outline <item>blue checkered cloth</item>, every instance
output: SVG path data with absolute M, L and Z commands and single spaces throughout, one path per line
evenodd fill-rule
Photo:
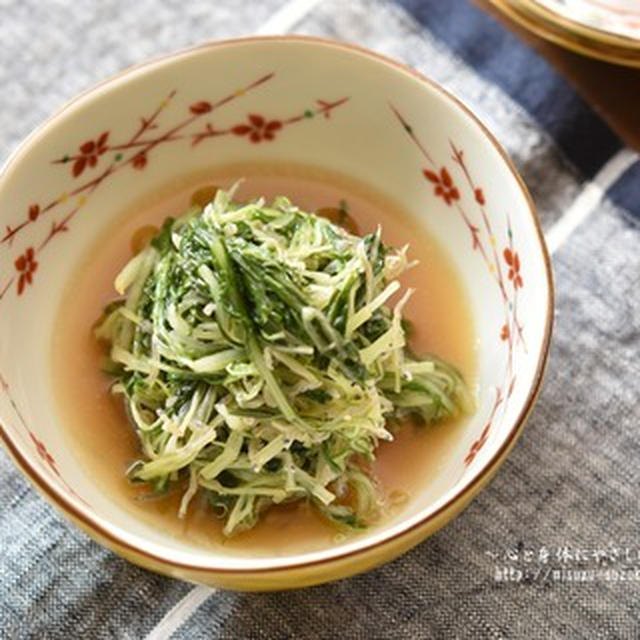
M 4 453 L 0 451 L 0 637 L 5 638 L 243 638 L 634 638 L 640 635 L 637 606 L 640 597 L 639 540 L 640 441 L 637 435 L 640 355 L 640 163 L 571 87 L 542 59 L 488 15 L 462 0 L 322 0 L 316 3 L 279 0 L 172 0 L 41 2 L 0 0 L 0 161 L 40 121 L 78 91 L 139 60 L 208 39 L 252 33 L 287 3 L 299 12 L 294 31 L 353 41 L 404 61 L 449 87 L 477 112 L 509 151 L 531 190 L 552 247 L 557 289 L 557 321 L 546 385 L 523 436 L 493 483 L 452 523 L 408 554 L 375 571 L 336 583 L 285 593 L 247 594 L 205 590 L 138 569 L 92 542 L 40 498 Z M 566 239 L 555 226 L 567 212 L 590 204 L 591 210 Z M 594 189 L 604 191 L 602 199 L 593 198 Z

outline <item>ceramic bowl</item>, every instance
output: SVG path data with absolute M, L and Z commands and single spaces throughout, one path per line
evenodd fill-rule
M 96 540 L 135 563 L 186 580 L 229 588 L 252 590 L 290 588 L 335 579 L 373 567 L 408 550 L 453 518 L 490 479 L 515 443 L 539 391 L 549 345 L 553 311 L 552 283 L 549 259 L 530 196 L 502 148 L 467 107 L 436 84 L 412 70 L 369 51 L 341 43 L 294 36 L 245 39 L 208 44 L 135 67 L 80 95 L 31 135 L 11 157 L 0 175 L 1 228 L 0 249 L 0 412 L 2 439 L 14 460 L 45 497 Z M 205 170 L 216 162 L 293 162 L 317 166 L 375 186 L 397 202 L 444 247 L 467 287 L 477 338 L 477 410 L 440 473 L 438 496 L 417 495 L 395 520 L 361 535 L 313 553 L 256 557 L 199 549 L 141 522 L 102 494 L 99 484 L 77 461 L 56 411 L 49 363 L 54 321 L 64 287 L 82 255 L 127 205 L 183 173 Z

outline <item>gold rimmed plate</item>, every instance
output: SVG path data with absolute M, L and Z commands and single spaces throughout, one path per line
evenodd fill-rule
M 550 20 L 577 34 L 582 35 L 603 44 L 611 44 L 629 48 L 640 49 L 640 2 L 636 0 L 518 0 L 518 2 L 543 18 Z
M 490 0 L 492 5 L 521 26 L 539 36 L 574 52 L 601 60 L 632 67 L 640 67 L 640 3 L 635 13 L 616 14 L 618 18 L 622 17 L 626 18 L 624 34 L 622 25 L 618 27 L 618 31 L 605 30 L 605 25 L 612 24 L 600 19 L 587 23 L 587 17 L 595 15 L 585 10 L 590 7 L 605 12 L 609 3 L 622 5 L 626 3 L 588 0 Z M 636 24 L 637 14 L 637 38 L 630 37 Z M 556 10 L 556 6 L 562 8 L 562 13 Z

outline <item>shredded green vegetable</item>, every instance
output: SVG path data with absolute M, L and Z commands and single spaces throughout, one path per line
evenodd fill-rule
M 435 357 L 418 360 L 407 349 L 402 311 L 412 291 L 401 292 L 397 277 L 408 267 L 407 248 L 392 250 L 381 243 L 380 231 L 360 238 L 316 215 L 303 212 L 282 196 L 268 205 L 261 199 L 246 205 L 232 201 L 233 191 L 219 191 L 204 210 L 196 206 L 178 219 L 167 219 L 158 235 L 120 271 L 114 285 L 121 298 L 108 306 L 95 334 L 110 345 L 109 371 L 116 379 L 112 391 L 124 395 L 128 414 L 139 438 L 144 457 L 129 468 L 130 479 L 151 484 L 159 492 L 175 485 L 184 491 L 178 515 L 184 518 L 193 495 L 202 490 L 225 519 L 224 532 L 228 536 L 253 526 L 270 505 L 306 498 L 330 520 L 353 528 L 370 524 L 380 499 L 366 462 L 373 460 L 378 442 L 391 439 L 390 421 L 414 414 L 427 423 L 469 410 L 472 401 L 458 371 Z

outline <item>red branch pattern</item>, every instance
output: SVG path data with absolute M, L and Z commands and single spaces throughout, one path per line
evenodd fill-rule
M 465 465 L 470 465 L 476 455 L 484 445 L 488 438 L 492 423 L 495 418 L 498 408 L 502 404 L 504 397 L 501 389 L 499 387 L 496 391 L 496 396 L 492 408 L 482 431 L 478 439 L 473 442 L 464 460 Z
M 274 78 L 275 73 L 269 73 L 214 102 L 203 100 L 188 105 L 186 110 L 188 115 L 176 124 L 162 130 L 159 123 L 160 114 L 175 100 L 177 90 L 172 90 L 150 115 L 140 118 L 139 126 L 131 136 L 123 141 L 113 141 L 110 130 L 104 131 L 95 137 L 80 144 L 75 152 L 53 160 L 55 165 L 70 165 L 73 181 L 103 164 L 99 173 L 71 190 L 62 194 L 43 205 L 36 203 L 30 204 L 22 221 L 12 226 L 7 224 L 4 235 L 0 239 L 0 244 L 11 246 L 18 234 L 29 225 L 34 224 L 44 215 L 57 209 L 71 198 L 77 198 L 72 208 L 58 220 L 52 222 L 47 234 L 38 245 L 28 247 L 14 260 L 15 272 L 0 288 L 0 301 L 16 282 L 16 294 L 21 295 L 32 282 L 34 273 L 39 264 L 35 257 L 59 234 L 68 231 L 69 224 L 96 189 L 110 177 L 128 167 L 138 171 L 144 170 L 154 149 L 162 145 L 179 141 L 189 141 L 193 147 L 210 138 L 228 135 L 244 138 L 253 144 L 272 141 L 279 135 L 284 128 L 319 116 L 329 119 L 332 111 L 350 100 L 346 97 L 333 101 L 317 100 L 314 106 L 283 119 L 269 118 L 257 113 L 248 113 L 246 121 L 217 129 L 210 117 L 216 110 L 268 82 Z M 202 120 L 206 120 L 198 130 L 189 130 L 190 125 Z
M 9 385 L 3 376 L 0 373 L 0 387 L 6 396 L 13 410 L 25 431 L 28 435 L 38 455 L 52 472 L 60 481 L 70 493 L 83 502 L 87 504 L 85 500 L 76 493 L 74 489 L 70 486 L 61 474 L 59 470 L 55 459 L 48 450 L 46 446 L 28 426 L 24 417 L 11 394 Z
M 189 126 L 199 120 L 210 117 L 214 111 L 271 80 L 275 74 L 269 73 L 213 103 L 203 99 L 188 106 L 188 117 L 159 134 L 159 116 L 171 103 L 177 94 L 176 90 L 171 91 L 150 115 L 140 118 L 140 124 L 133 134 L 123 142 L 111 142 L 111 131 L 105 131 L 78 146 L 78 151 L 54 160 L 52 164 L 71 165 L 71 176 L 74 181 L 103 162 L 104 167 L 99 174 L 43 205 L 36 203 L 29 205 L 24 220 L 14 225 L 6 225 L 5 232 L 0 239 L 0 245 L 12 246 L 17 235 L 28 226 L 36 223 L 44 215 L 59 208 L 71 198 L 78 197 L 73 207 L 59 219 L 52 222 L 46 235 L 38 245 L 28 247 L 13 261 L 14 272 L 0 288 L 1 301 L 15 283 L 17 295 L 21 295 L 32 282 L 39 265 L 37 258 L 42 250 L 59 234 L 69 231 L 69 225 L 94 191 L 110 177 L 127 167 L 140 171 L 147 166 L 151 152 L 160 145 L 181 140 L 189 140 L 194 147 L 209 138 L 225 135 L 234 135 L 255 144 L 274 140 L 283 128 L 320 116 L 328 120 L 333 110 L 345 104 L 350 98 L 346 97 L 334 101 L 316 100 L 315 106 L 283 119 L 268 119 L 259 114 L 249 113 L 245 122 L 218 129 L 209 119 L 198 131 L 188 131 Z M 6 395 L 15 413 L 43 462 L 69 491 L 84 502 L 62 477 L 55 460 L 44 443 L 28 426 L 20 410 L 11 395 L 8 383 L 0 373 L 0 388 Z M 109 154 L 114 154 L 106 164 L 102 159 Z
M 504 323 L 498 333 L 499 339 L 507 344 L 507 359 L 505 380 L 506 394 L 502 387 L 496 388 L 496 397 L 486 424 L 478 439 L 474 441 L 464 461 L 469 466 L 486 441 L 500 405 L 511 396 L 515 384 L 514 361 L 515 347 L 520 346 L 526 353 L 526 345 L 522 324 L 518 318 L 518 290 L 524 286 L 519 255 L 514 247 L 512 227 L 507 215 L 507 242 L 502 253 L 504 268 L 497 247 L 497 243 L 486 208 L 487 204 L 484 189 L 475 182 L 465 159 L 463 150 L 459 148 L 450 139 L 449 143 L 452 151 L 451 160 L 459 170 L 474 205 L 478 209 L 479 222 L 475 223 L 466 208 L 461 192 L 448 168 L 437 164 L 417 135 L 413 128 L 394 106 L 390 105 L 392 111 L 429 166 L 421 171 L 423 176 L 433 188 L 433 195 L 442 199 L 447 206 L 455 208 L 469 232 L 473 251 L 478 251 L 492 278 L 498 287 L 504 310 Z

